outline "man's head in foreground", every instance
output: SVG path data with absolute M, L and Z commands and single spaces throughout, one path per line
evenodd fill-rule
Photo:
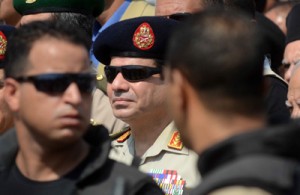
M 168 99 L 170 112 L 175 120 L 177 126 L 186 145 L 200 153 L 206 148 L 236 133 L 257 127 L 262 123 L 264 118 L 263 105 L 263 80 L 262 67 L 264 56 L 262 50 L 260 37 L 256 29 L 247 17 L 239 13 L 232 11 L 227 11 L 219 10 L 207 10 L 192 17 L 175 32 L 169 45 L 168 58 L 169 63 L 165 72 L 165 76 L 169 84 Z
M 30 137 L 42 145 L 56 142 L 69 143 L 76 141 L 82 136 L 88 127 L 91 108 L 92 92 L 94 85 L 94 78 L 90 71 L 88 50 L 90 46 L 90 40 L 82 31 L 73 29 L 64 24 L 49 22 L 34 22 L 34 23 L 23 26 L 10 37 L 6 55 L 5 72 L 5 98 L 14 115 L 16 129 L 25 137 Z

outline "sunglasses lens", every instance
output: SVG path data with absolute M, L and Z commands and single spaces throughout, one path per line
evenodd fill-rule
M 179 21 L 183 21 L 192 15 L 191 13 L 177 13 L 169 15 L 169 18 L 175 20 Z
M 109 83 L 112 83 L 116 76 L 117 76 L 118 72 L 117 67 L 109 66 L 105 66 L 105 67 L 104 69 L 107 80 Z
M 115 78 L 118 74 L 120 71 L 125 79 L 128 81 L 133 82 L 144 80 L 150 77 L 151 75 L 156 74 L 161 72 L 161 69 L 159 68 L 148 67 L 144 66 L 136 65 L 129 65 L 125 66 L 121 66 L 119 67 L 113 66 L 105 66 L 105 69 L 104 69 L 108 83 L 112 83 Z
M 70 83 L 69 79 L 65 78 L 62 74 L 60 75 L 56 74 L 48 74 L 50 75 L 44 74 L 46 75 L 40 75 L 33 78 L 32 80 L 37 90 L 49 93 L 61 93 L 65 91 L 69 85 Z
M 81 93 L 91 93 L 94 88 L 95 84 L 95 79 L 93 75 L 89 74 L 43 74 L 41 75 L 16 78 L 20 82 L 32 82 L 38 91 L 40 91 L 51 94 L 63 93 L 69 86 L 72 83 L 76 83 Z
M 91 93 L 93 91 L 95 83 L 94 84 L 95 80 L 94 77 L 91 75 L 79 75 L 77 79 L 73 82 L 77 82 L 76 83 L 79 89 L 82 93 Z
M 122 73 L 124 78 L 129 81 L 138 81 L 143 80 L 147 78 L 148 78 L 147 69 L 140 66 L 124 66 L 122 69 Z

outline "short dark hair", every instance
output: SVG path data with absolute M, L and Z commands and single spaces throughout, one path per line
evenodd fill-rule
M 53 18 L 55 22 L 59 22 L 74 26 L 74 28 L 80 28 L 85 32 L 86 32 L 88 36 L 92 37 L 92 31 L 95 20 L 92 16 L 88 15 L 84 15 L 79 13 L 67 12 L 54 12 L 56 13 L 51 13 L 53 14 Z
M 176 69 L 180 70 L 189 82 L 195 89 L 198 93 L 200 99 L 206 104 L 209 109 L 219 112 L 230 113 L 237 113 L 247 115 L 263 114 L 263 62 L 264 58 L 260 34 L 255 27 L 245 15 L 240 13 L 221 9 L 215 9 L 213 10 L 206 10 L 193 16 L 179 27 L 175 32 L 170 42 L 167 58 L 168 62 L 167 65 L 172 69 Z
M 251 18 L 255 19 L 255 13 L 256 9 L 255 8 L 255 4 L 254 0 L 224 0 L 224 3 L 225 9 L 237 9 L 243 12 L 249 16 Z
M 82 30 L 66 24 L 64 23 L 49 21 L 37 21 L 22 26 L 12 34 L 9 38 L 7 48 L 4 68 L 6 77 L 16 77 L 22 75 L 27 69 L 29 65 L 28 56 L 35 42 L 43 38 L 48 37 L 54 38 L 75 44 L 76 45 L 80 45 L 84 47 L 88 52 L 91 45 L 91 39 Z
M 220 7 L 224 5 L 223 0 L 202 0 L 202 4 L 203 4 L 205 8 L 218 7 Z
M 217 7 L 221 8 L 222 7 L 226 9 L 235 9 L 244 12 L 250 17 L 254 19 L 255 17 L 255 4 L 254 0 L 203 0 L 203 3 L 206 8 L 213 8 Z

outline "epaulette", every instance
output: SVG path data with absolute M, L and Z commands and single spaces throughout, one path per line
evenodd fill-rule
M 93 126 L 101 125 L 101 124 L 96 122 L 95 120 L 91 118 L 90 120 L 90 124 Z
M 111 134 L 109 135 L 112 140 L 116 140 L 117 138 L 117 142 L 121 143 L 128 139 L 131 133 L 129 125 L 128 127 L 125 127 L 120 131 L 116 133 Z
M 174 149 L 178 150 L 182 150 L 183 146 L 183 144 L 181 140 L 179 131 L 175 131 L 172 136 L 168 144 L 168 147 Z

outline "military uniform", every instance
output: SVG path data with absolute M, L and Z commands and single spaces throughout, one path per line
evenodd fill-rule
M 126 131 L 111 143 L 113 148 L 110 154 L 111 158 L 124 163 L 129 164 L 137 165 L 140 170 L 151 175 L 163 190 L 167 194 L 182 194 L 188 190 L 184 187 L 190 188 L 194 187 L 199 181 L 200 177 L 196 169 L 197 157 L 195 153 L 183 146 L 180 136 L 173 123 L 171 123 L 164 129 L 159 129 L 161 133 L 156 139 L 154 143 L 148 147 L 139 162 L 135 156 L 135 149 L 134 138 L 131 134 L 130 130 Z M 163 66 L 167 49 L 168 41 L 174 29 L 180 25 L 178 21 L 173 20 L 163 17 L 150 17 L 139 17 L 121 21 L 110 26 L 100 33 L 93 46 L 93 50 L 96 57 L 102 63 L 109 66 L 111 62 L 111 58 L 115 56 L 121 57 L 150 59 L 160 61 Z M 120 71 L 127 82 L 144 82 L 143 80 L 148 78 L 149 74 L 153 75 L 149 69 L 143 69 L 143 71 L 133 71 L 129 69 L 126 71 Z M 159 124 L 167 120 L 154 115 L 150 115 L 155 117 L 150 120 L 155 121 Z M 139 118 L 135 120 L 143 120 L 147 123 L 147 118 Z M 140 67 L 139 65 L 131 65 L 133 66 Z M 144 126 L 151 125 L 145 123 Z M 154 88 L 157 84 L 153 83 Z M 134 129 L 136 132 L 140 129 Z M 161 73 L 159 70 L 156 74 Z M 124 93 L 128 92 L 124 89 Z M 145 108 L 145 112 L 149 111 Z M 160 67 L 155 68 L 160 70 Z M 154 112 L 151 109 L 149 112 Z M 131 115 L 139 113 L 132 113 Z M 165 96 L 160 98 L 166 98 Z
M 181 189 L 183 186 L 187 188 L 192 188 L 199 183 L 200 179 L 197 169 L 197 163 L 198 155 L 184 146 L 181 141 L 179 133 L 176 129 L 174 123 L 170 123 L 162 132 L 155 142 L 145 153 L 141 158 L 138 168 L 142 171 L 151 175 L 154 179 L 165 192 L 170 192 L 170 190 L 177 188 Z M 129 165 L 131 164 L 135 156 L 134 139 L 130 131 L 128 131 L 112 142 L 112 146 L 113 148 L 110 154 L 110 158 L 111 158 Z M 170 195 L 174 193 L 166 193 Z

